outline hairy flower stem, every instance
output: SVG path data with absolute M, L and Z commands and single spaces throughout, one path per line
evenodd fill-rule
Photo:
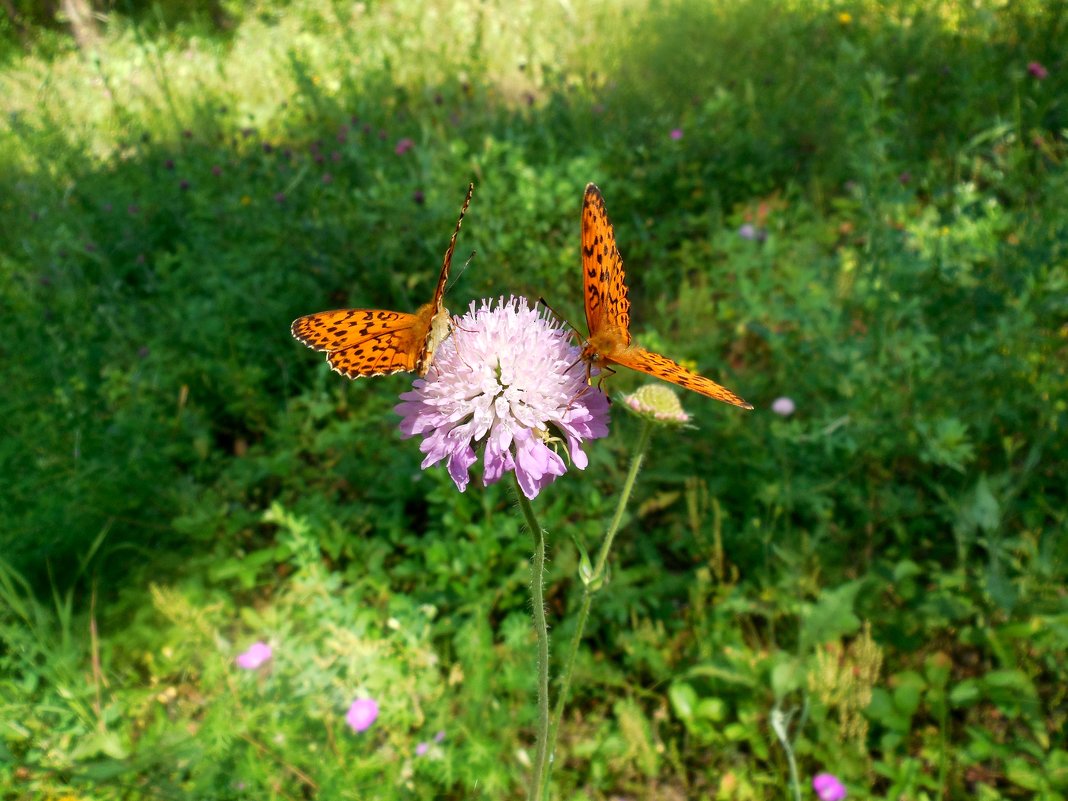
M 538 639 L 538 722 L 535 754 L 529 796 L 530 801 L 540 801 L 548 787 L 547 755 L 548 751 L 549 721 L 549 691 L 548 686 L 549 664 L 549 642 L 543 595 L 545 552 L 545 537 L 535 515 L 530 500 L 526 498 L 513 471 L 516 495 L 526 523 L 532 534 L 534 542 L 534 552 L 531 569 L 531 587 L 534 621 Z
M 575 661 L 591 605 L 593 595 L 603 586 L 604 571 L 612 544 L 621 524 L 625 510 L 650 441 L 654 423 L 649 420 L 645 420 L 632 456 L 631 463 L 619 497 L 616 509 L 601 545 L 595 564 L 588 576 L 583 576 L 585 587 L 575 629 L 566 659 L 549 732 L 549 751 L 550 771 L 555 752 L 556 737 L 569 691 Z

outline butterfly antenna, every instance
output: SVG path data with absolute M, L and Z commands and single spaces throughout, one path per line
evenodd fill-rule
M 558 320 L 562 322 L 572 330 L 580 342 L 585 342 L 588 338 L 582 334 L 580 330 L 567 319 L 555 311 L 547 302 L 543 297 L 539 297 L 536 305 L 541 305 L 548 309 L 551 314 Z
M 478 252 L 473 250 L 470 255 L 460 268 L 456 271 L 455 275 L 451 276 L 450 280 L 448 284 L 447 291 L 451 291 L 452 289 L 469 266 Z

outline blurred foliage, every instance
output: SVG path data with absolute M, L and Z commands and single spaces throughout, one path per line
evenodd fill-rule
M 427 298 L 468 180 L 477 182 L 456 264 L 476 254 L 448 292 L 454 312 L 476 297 L 526 293 L 579 322 L 578 211 L 587 180 L 603 189 L 627 267 L 635 334 L 643 344 L 692 362 L 757 405 L 748 415 L 690 396 L 697 433 L 658 436 L 590 621 L 557 759 L 555 798 L 788 798 L 789 766 L 773 717 L 805 776 L 830 769 L 860 798 L 1066 798 L 1068 791 L 1066 455 L 1068 446 L 1068 234 L 1066 4 L 717 2 L 468 5 L 427 0 L 398 4 L 281 3 L 108 6 L 98 54 L 80 54 L 50 17 L 7 17 L 0 148 L 0 357 L 5 365 L 0 446 L 0 798 L 324 798 L 498 798 L 516 795 L 530 757 L 533 682 L 526 539 L 502 487 L 456 489 L 440 469 L 421 472 L 416 444 L 399 440 L 391 410 L 405 378 L 345 382 L 287 334 L 296 315 L 346 305 L 412 309 Z M 542 492 L 536 507 L 552 537 L 554 579 L 546 596 L 561 654 L 581 590 L 572 535 L 590 549 L 612 511 L 636 423 L 617 413 L 611 437 L 590 447 L 590 466 Z M 357 692 L 377 696 L 384 712 L 373 729 L 354 736 L 342 716 Z M 273 643 L 276 657 L 255 674 L 234 669 L 233 656 L 257 638 Z M 769 410 L 782 395 L 796 404 L 786 417 Z M 610 386 L 629 389 L 638 379 L 621 371 Z

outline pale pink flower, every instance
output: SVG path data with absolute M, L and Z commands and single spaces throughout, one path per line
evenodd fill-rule
M 787 417 L 793 414 L 796 409 L 796 404 L 790 397 L 782 396 L 774 400 L 771 406 L 772 411 L 780 416 Z
M 235 661 L 238 667 L 249 670 L 255 670 L 271 659 L 273 651 L 270 645 L 262 642 L 255 642 L 245 651 L 237 656 Z
M 376 701 L 370 698 L 359 698 L 353 701 L 346 714 L 346 723 L 357 733 L 365 731 L 373 725 L 379 715 L 379 707 Z
M 395 153 L 398 155 L 403 155 L 415 146 L 415 142 L 410 138 L 406 137 L 397 141 L 395 148 Z
M 484 458 L 483 482 L 486 486 L 499 480 L 505 472 L 514 470 L 524 496 L 534 498 L 541 489 L 566 472 L 567 464 L 559 452 L 561 445 L 573 465 L 582 470 L 589 463 L 580 443 L 608 434 L 608 401 L 602 391 L 587 385 L 587 366 L 579 359 L 581 349 L 572 343 L 570 332 L 559 323 L 530 306 L 524 297 L 472 305 L 466 315 L 454 321 L 452 335 L 439 347 L 427 377 L 414 381 L 412 390 L 403 394 L 395 410 L 403 418 L 400 427 L 403 437 L 422 436 L 423 469 L 446 459 L 450 476 L 460 491 L 467 489 L 470 468 L 477 460 L 475 445 L 482 447 Z
M 670 131 L 670 138 L 675 141 L 681 140 L 683 137 L 683 130 L 679 128 L 675 128 Z

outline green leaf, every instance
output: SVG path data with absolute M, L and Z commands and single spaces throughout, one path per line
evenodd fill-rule
M 690 722 L 695 717 L 695 710 L 698 700 L 697 694 L 691 685 L 683 682 L 676 682 L 669 687 L 668 696 L 675 714 L 684 722 Z
M 855 633 L 860 627 L 860 619 L 852 612 L 856 597 L 865 582 L 857 579 L 832 590 L 825 590 L 815 604 L 809 605 L 803 611 L 802 640 L 808 648 L 821 643 L 837 640 L 843 636 Z
M 949 692 L 948 696 L 951 704 L 957 707 L 970 707 L 982 699 L 982 692 L 979 683 L 976 679 L 965 679 L 952 687 Z

